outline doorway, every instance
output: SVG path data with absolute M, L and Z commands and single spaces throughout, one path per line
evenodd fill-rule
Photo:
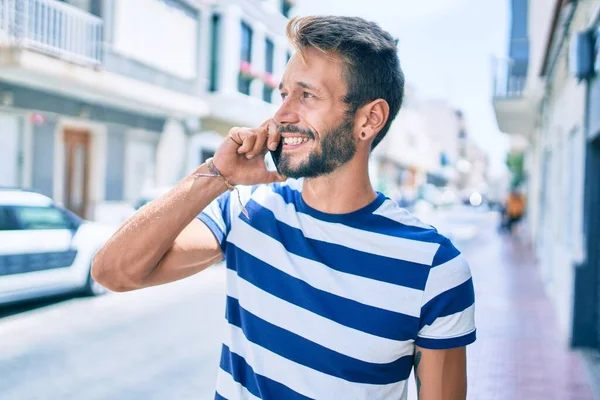
M 588 144 L 588 163 L 587 178 L 585 184 L 587 186 L 586 211 L 584 215 L 586 238 L 587 261 L 590 268 L 594 272 L 596 280 L 596 336 L 596 347 L 600 351 L 600 246 L 598 246 L 600 234 L 600 180 L 598 176 L 598 171 L 600 171 L 600 136 L 596 136 L 595 140 Z
M 88 205 L 88 201 L 90 164 L 90 135 L 89 131 L 78 129 L 66 128 L 64 132 L 65 157 L 64 202 L 65 207 L 85 219 Z

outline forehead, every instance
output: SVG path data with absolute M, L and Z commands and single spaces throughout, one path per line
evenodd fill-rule
M 345 93 L 346 85 L 343 77 L 344 65 L 341 57 L 333 54 L 325 53 L 319 50 L 311 48 L 306 48 L 301 56 L 298 51 L 292 56 L 286 68 L 282 81 L 283 85 L 294 85 L 299 82 L 304 82 L 319 89 L 327 91 L 332 94 L 340 92 Z

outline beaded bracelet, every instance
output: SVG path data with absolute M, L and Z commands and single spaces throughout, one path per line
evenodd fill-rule
M 242 202 L 240 193 L 237 187 L 231 184 L 227 179 L 223 177 L 219 170 L 215 167 L 212 156 L 205 161 L 206 165 L 211 174 L 194 174 L 194 176 L 199 177 L 207 177 L 218 178 L 223 181 L 229 191 L 236 191 L 241 208 L 243 214 L 249 219 L 249 214 Z

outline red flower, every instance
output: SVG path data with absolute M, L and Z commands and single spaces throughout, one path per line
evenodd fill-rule
M 246 61 L 242 61 L 240 66 L 240 70 L 242 73 L 247 75 L 252 76 L 252 67 L 250 63 Z
M 271 73 L 266 72 L 265 74 L 264 72 L 263 79 L 264 83 L 271 88 L 273 88 L 277 87 L 277 83 L 278 84 L 276 80 Z

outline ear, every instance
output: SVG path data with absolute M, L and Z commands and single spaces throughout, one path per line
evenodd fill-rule
M 384 99 L 377 99 L 361 107 L 357 113 L 359 120 L 357 126 L 358 130 L 357 134 L 359 140 L 370 143 L 375 137 L 384 127 L 389 117 L 389 105 Z

